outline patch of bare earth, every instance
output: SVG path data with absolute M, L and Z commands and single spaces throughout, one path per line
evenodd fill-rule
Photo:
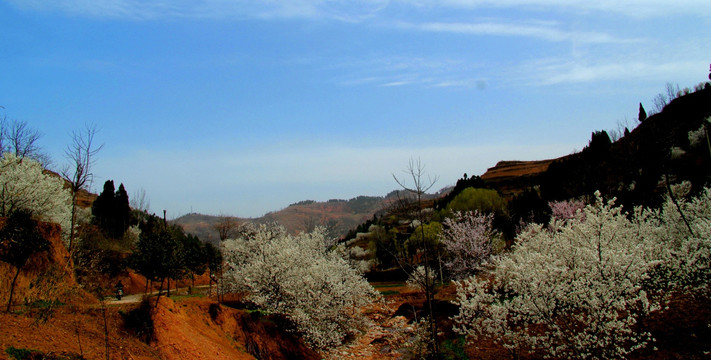
M 401 359 L 406 356 L 408 344 L 414 339 L 415 333 L 413 326 L 406 317 L 398 314 L 398 309 L 418 295 L 406 286 L 388 286 L 382 289 L 396 294 L 385 296 L 383 300 L 364 310 L 365 313 L 372 323 L 363 333 L 340 346 L 330 349 L 322 354 L 325 360 L 369 360 L 392 359 Z

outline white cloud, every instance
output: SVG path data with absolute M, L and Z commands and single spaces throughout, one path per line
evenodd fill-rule
M 292 0 L 288 1 L 270 0 L 254 1 L 244 0 L 86 0 L 8 0 L 22 8 L 47 11 L 59 11 L 74 15 L 93 17 L 126 18 L 133 19 L 147 19 L 176 17 L 199 18 L 328 18 L 350 22 L 362 21 L 375 15 L 387 5 L 387 0 L 340 1 L 326 0 Z
M 19 7 L 38 10 L 60 11 L 73 15 L 93 17 L 105 17 L 139 19 L 147 19 L 171 17 L 220 18 L 326 18 L 349 22 L 359 22 L 379 16 L 391 7 L 400 7 L 408 10 L 434 8 L 457 11 L 462 10 L 475 10 L 483 8 L 500 8 L 544 12 L 554 11 L 584 13 L 593 12 L 616 13 L 634 17 L 667 16 L 675 14 L 695 15 L 711 14 L 711 2 L 704 0 L 678 0 L 674 1 L 662 0 L 601 0 L 595 1 L 577 0 L 419 0 L 414 2 L 407 0 L 362 0 L 358 1 L 338 0 L 263 0 L 259 1 L 241 0 L 8 0 Z
M 574 32 L 564 31 L 550 25 L 543 24 L 539 22 L 533 22 L 529 24 L 518 24 L 510 22 L 490 22 L 457 23 L 450 23 L 434 22 L 414 24 L 410 23 L 398 23 L 399 27 L 424 31 L 437 32 L 444 32 L 477 35 L 510 36 L 535 38 L 543 40 L 558 42 L 565 41 L 574 41 L 580 43 L 621 43 L 636 42 L 640 40 L 625 39 L 621 39 L 605 33 L 595 32 Z
M 519 75 L 528 85 L 549 85 L 606 81 L 623 81 L 627 80 L 638 81 L 649 79 L 676 79 L 675 82 L 684 81 L 692 81 L 698 77 L 699 72 L 708 62 L 702 59 L 652 62 L 647 60 L 621 59 L 610 61 L 589 61 L 573 59 L 566 59 L 552 60 L 548 59 L 535 61 L 523 66 L 523 74 Z
M 700 15 L 711 16 L 711 2 L 704 0 L 678 0 L 674 1 L 662 0 L 599 0 L 595 1 L 583 0 L 420 0 L 416 3 L 421 7 L 453 8 L 468 9 L 495 8 L 518 9 L 544 12 L 557 11 L 583 13 L 596 12 L 615 13 L 633 17 L 661 17 L 673 15 Z M 410 3 L 406 0 L 401 0 L 402 3 Z

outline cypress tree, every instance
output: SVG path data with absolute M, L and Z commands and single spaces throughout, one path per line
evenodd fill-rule
M 112 232 L 110 231 L 113 227 L 113 221 L 115 189 L 113 180 L 107 180 L 104 184 L 103 190 L 94 202 L 92 206 L 92 213 L 94 217 L 94 221 L 108 236 Z
M 131 211 L 129 203 L 129 198 L 123 184 L 120 184 L 119 188 L 115 195 L 114 200 L 114 209 L 115 225 L 113 229 L 112 229 L 114 237 L 121 237 L 125 232 L 128 228 L 130 224 L 130 215 Z
M 645 110 L 644 108 L 640 101 L 639 106 L 638 122 L 643 122 L 645 119 L 646 121 L 647 115 Z
M 129 197 L 122 183 L 116 192 L 113 180 L 107 180 L 104 185 L 104 189 L 94 202 L 92 206 L 92 212 L 95 224 L 99 226 L 106 235 L 113 238 L 121 238 L 130 225 L 130 212 Z

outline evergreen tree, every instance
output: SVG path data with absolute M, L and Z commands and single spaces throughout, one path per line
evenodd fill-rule
M 180 240 L 180 233 L 182 233 L 182 229 L 175 227 L 168 227 L 159 217 L 151 216 L 146 222 L 141 225 L 141 234 L 133 254 L 130 261 L 132 268 L 149 280 L 154 281 L 160 281 L 162 290 L 162 286 L 165 280 L 172 278 L 176 279 L 182 277 L 185 271 L 184 253 L 183 246 Z
M 121 238 L 130 224 L 130 214 L 131 212 L 128 195 L 122 183 L 116 192 L 113 180 L 107 180 L 104 185 L 104 189 L 95 201 L 92 207 L 92 211 L 95 223 L 103 230 L 106 235 L 112 238 Z
M 119 188 L 115 195 L 114 202 L 114 215 L 116 220 L 114 229 L 114 237 L 121 237 L 128 228 L 130 224 L 131 213 L 131 209 L 129 203 L 129 198 L 127 193 L 123 184 L 120 184 Z
M 205 242 L 203 245 L 203 253 L 205 257 L 209 271 L 210 275 L 210 288 L 209 292 L 212 293 L 212 288 L 213 276 L 215 276 L 215 282 L 217 274 L 221 274 L 222 270 L 223 257 L 220 249 L 209 242 Z
M 108 234 L 110 229 L 113 227 L 111 223 L 113 216 L 115 189 L 113 180 L 107 180 L 104 184 L 102 191 L 92 205 L 92 212 L 95 224 L 99 226 L 102 230 Z
M 200 240 L 195 236 L 191 234 L 184 234 L 181 238 L 183 253 L 183 261 L 185 268 L 190 274 L 193 285 L 194 285 L 194 275 L 199 275 L 205 272 L 207 265 L 207 256 Z
M 638 122 L 644 122 L 642 121 L 646 120 L 647 116 L 646 112 L 643 106 L 640 101 L 639 106 Z

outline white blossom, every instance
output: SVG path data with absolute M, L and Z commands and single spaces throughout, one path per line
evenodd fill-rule
M 326 251 L 323 246 L 324 228 L 318 228 L 310 233 L 304 233 L 294 236 L 287 234 L 283 227 L 271 224 L 255 226 L 249 231 L 245 231 L 236 239 L 223 242 L 223 252 L 225 259 L 225 270 L 224 279 L 229 291 L 245 293 L 249 301 L 270 312 L 282 314 L 296 325 L 297 329 L 310 344 L 321 348 L 338 344 L 348 335 L 356 332 L 366 324 L 367 320 L 361 313 L 361 308 L 371 303 L 379 295 L 337 252 Z
M 639 318 L 657 307 L 645 290 L 644 285 L 651 271 L 661 263 L 656 213 L 637 210 L 631 219 L 611 202 L 604 203 L 598 193 L 596 204 L 585 207 L 573 220 L 552 220 L 549 230 L 540 225 L 530 225 L 516 240 L 516 245 L 510 253 L 495 260 L 489 281 L 472 278 L 458 283 L 457 301 L 460 306 L 460 313 L 455 319 L 459 324 L 457 331 L 472 338 L 484 335 L 495 339 L 512 351 L 522 347 L 545 351 L 547 356 L 586 359 L 600 359 L 619 358 L 646 344 L 651 338 L 650 333 L 637 331 L 636 324 Z
M 29 158 L 19 158 L 11 153 L 5 153 L 0 161 L 0 215 L 5 216 L 16 210 L 23 209 L 31 211 L 33 215 L 44 221 L 56 223 L 61 226 L 64 237 L 68 236 L 71 224 L 71 203 L 72 199 L 69 190 L 65 188 L 65 182 L 60 178 L 47 173 L 39 162 Z

